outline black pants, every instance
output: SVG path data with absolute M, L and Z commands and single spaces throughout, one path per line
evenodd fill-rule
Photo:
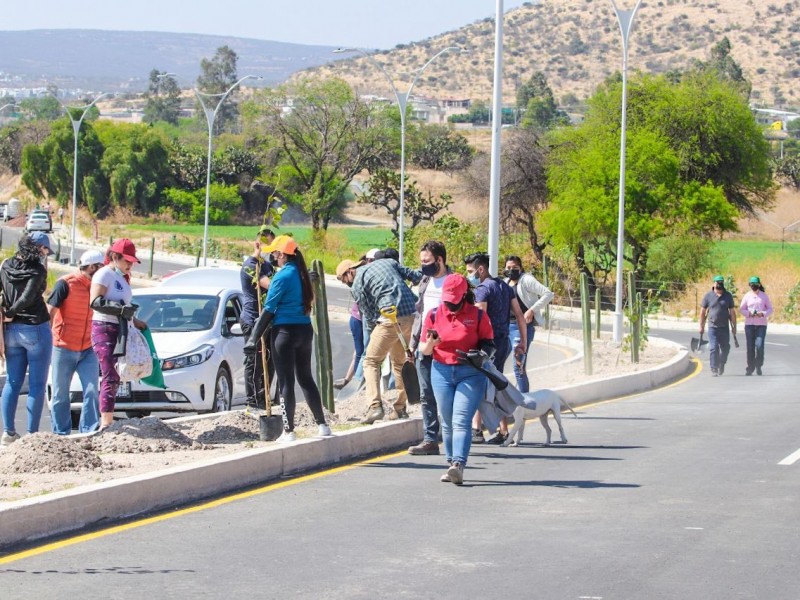
M 266 408 L 266 394 L 263 374 L 262 347 L 260 343 L 256 352 L 245 352 L 244 359 L 245 381 L 245 388 L 247 399 L 247 405 L 261 409 Z M 272 382 L 274 375 L 274 367 L 271 352 L 268 357 L 267 367 L 269 376 L 269 381 Z M 240 323 L 246 340 L 248 338 L 253 328 L 252 324 Z M 265 338 L 265 343 L 269 343 L 268 338 Z
M 294 431 L 295 399 L 295 380 L 298 383 L 317 424 L 325 424 L 320 393 L 311 373 L 311 361 L 313 337 L 313 329 L 310 323 L 302 325 L 274 325 L 271 334 L 273 355 L 280 393 L 281 404 L 284 414 L 284 430 Z

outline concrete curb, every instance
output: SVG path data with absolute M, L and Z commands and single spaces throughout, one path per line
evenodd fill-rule
M 330 438 L 308 438 L 288 446 L 278 445 L 196 463 L 7 503 L 0 507 L 0 549 L 91 526 L 195 501 L 295 474 L 349 461 L 380 452 L 398 449 L 420 441 L 423 432 L 421 418 L 382 423 L 342 432 Z M 682 348 L 678 355 L 663 365 L 640 373 L 597 380 L 584 384 L 558 389 L 559 393 L 570 405 L 575 406 L 650 389 L 675 379 L 687 371 L 690 363 L 688 350 L 677 344 L 651 338 L 651 343 L 664 343 Z

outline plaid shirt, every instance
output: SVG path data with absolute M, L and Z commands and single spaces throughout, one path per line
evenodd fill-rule
M 367 265 L 357 269 L 351 292 L 361 311 L 364 321 L 373 326 L 380 317 L 380 310 L 393 306 L 397 306 L 397 317 L 415 315 L 417 298 L 406 284 L 405 278 L 416 284 L 422 279 L 422 273 L 403 266 L 393 259 L 379 259 Z

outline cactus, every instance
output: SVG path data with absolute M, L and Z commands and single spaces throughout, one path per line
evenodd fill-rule
M 316 363 L 317 381 L 323 404 L 330 412 L 335 412 L 333 381 L 332 348 L 331 346 L 327 304 L 327 297 L 325 285 L 325 272 L 321 261 L 315 259 L 312 263 L 312 270 L 318 277 L 313 278 L 314 296 L 314 301 L 312 309 L 312 321 L 315 333 L 314 344 Z
M 592 338 L 591 315 L 590 299 L 588 287 L 588 277 L 586 273 L 581 273 L 580 278 L 580 288 L 582 315 L 583 345 L 584 347 L 584 366 L 586 375 L 592 375 L 593 371 L 592 364 Z

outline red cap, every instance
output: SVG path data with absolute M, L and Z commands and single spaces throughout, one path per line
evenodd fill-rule
M 464 297 L 468 288 L 467 280 L 461 274 L 450 274 L 444 279 L 442 290 L 442 301 L 449 302 L 455 304 L 459 303 Z
M 141 262 L 136 256 L 136 249 L 134 243 L 129 239 L 123 238 L 115 241 L 110 247 L 110 251 L 120 254 L 127 260 L 130 262 L 140 263 Z

